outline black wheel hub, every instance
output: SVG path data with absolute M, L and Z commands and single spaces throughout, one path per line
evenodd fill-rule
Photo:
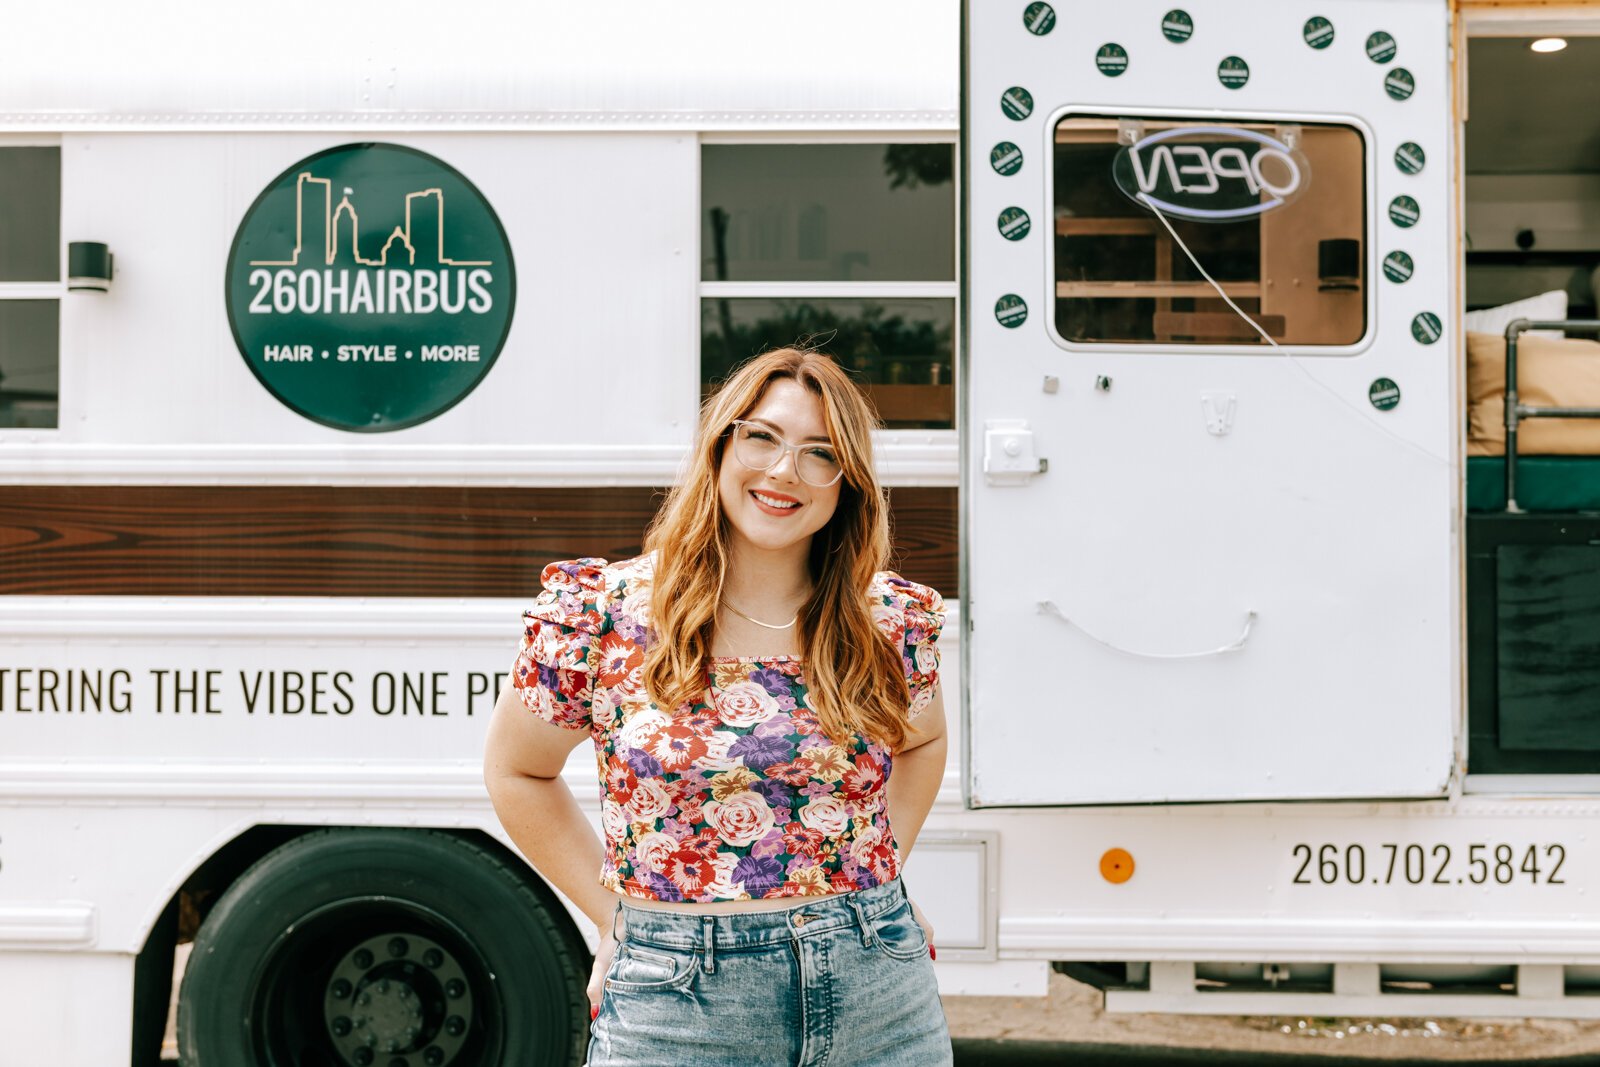
M 412 932 L 392 932 L 375 935 L 353 946 L 338 962 L 327 980 L 322 1009 L 329 1038 L 340 1060 L 351 1067 L 450 1067 L 464 1049 L 473 1016 L 472 990 L 462 965 L 443 945 Z

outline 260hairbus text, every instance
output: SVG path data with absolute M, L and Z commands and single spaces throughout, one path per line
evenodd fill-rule
M 485 314 L 493 308 L 493 273 L 486 269 L 289 269 L 271 270 L 260 268 L 250 271 L 247 283 L 257 291 L 248 306 L 249 314 L 420 314 Z

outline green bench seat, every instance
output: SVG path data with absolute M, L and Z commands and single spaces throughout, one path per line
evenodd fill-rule
M 1600 511 L 1600 456 L 1523 456 L 1517 462 L 1517 495 L 1519 507 L 1528 512 L 1555 512 Z M 1472 512 L 1501 511 L 1505 506 L 1504 457 L 1480 456 L 1467 458 L 1467 511 Z

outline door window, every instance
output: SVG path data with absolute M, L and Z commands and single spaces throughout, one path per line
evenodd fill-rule
M 1171 345 L 1268 345 L 1345 346 L 1357 343 L 1368 330 L 1365 139 L 1355 127 L 1330 124 L 1174 120 L 1146 117 L 1067 115 L 1055 125 L 1053 171 L 1055 331 L 1063 342 Z

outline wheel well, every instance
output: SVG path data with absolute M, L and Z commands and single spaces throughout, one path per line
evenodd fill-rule
M 306 834 L 330 830 L 401 829 L 444 834 L 466 840 L 506 861 L 508 867 L 518 872 L 544 905 L 568 943 L 568 947 L 579 959 L 589 954 L 588 944 L 553 890 L 522 857 L 492 835 L 475 828 L 291 825 L 255 825 L 239 834 L 201 862 L 167 902 L 136 959 L 134 992 L 133 1067 L 156 1067 L 172 994 L 172 979 L 177 945 L 191 941 L 220 896 L 248 869 L 271 852 Z

